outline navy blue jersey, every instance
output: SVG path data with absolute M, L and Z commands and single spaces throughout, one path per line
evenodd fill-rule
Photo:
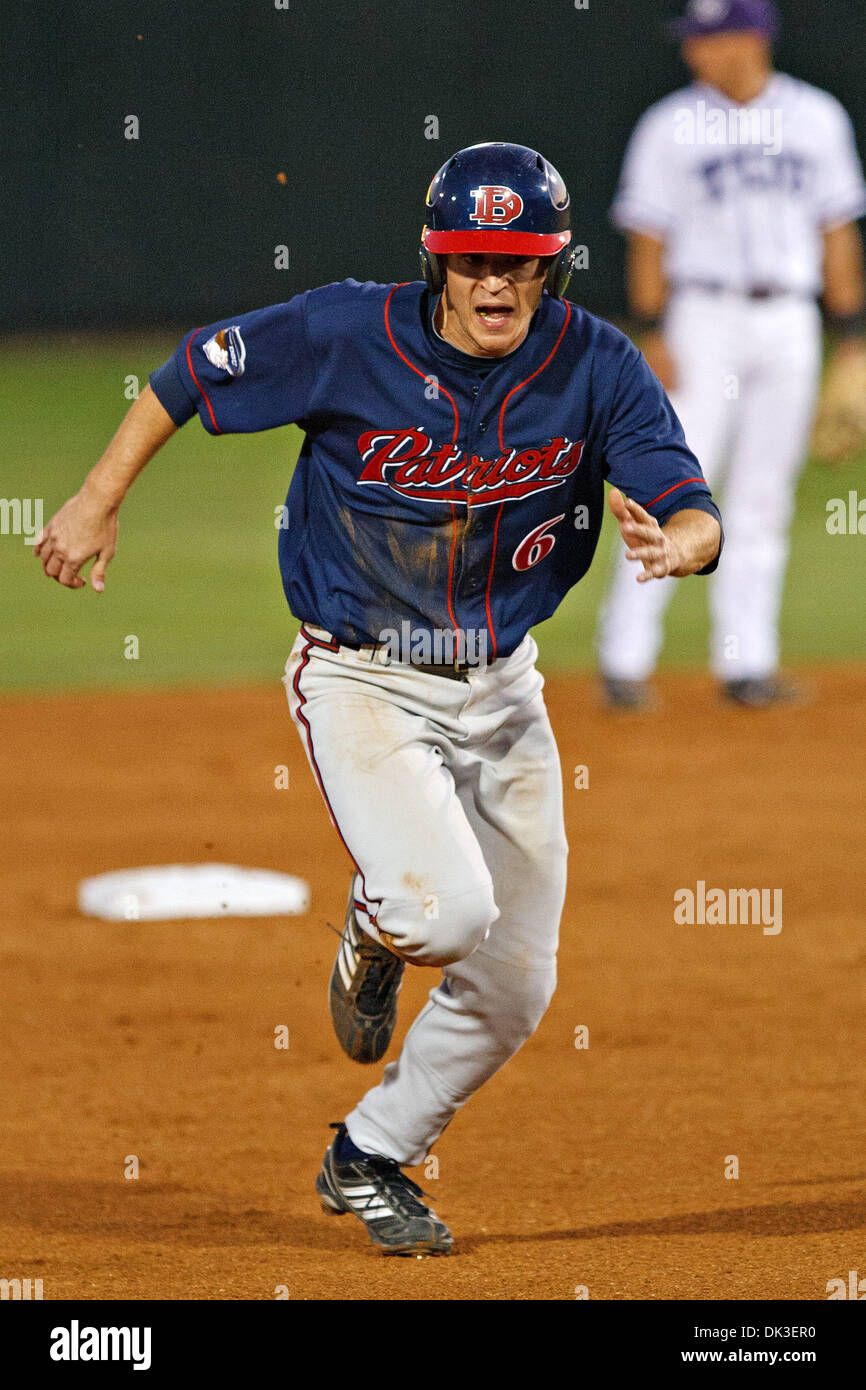
M 413 632 L 484 632 L 488 658 L 511 654 L 530 627 L 548 617 L 591 564 L 603 519 L 605 478 L 663 521 L 684 506 L 719 514 L 664 391 L 637 349 L 619 330 L 572 304 L 543 295 L 524 343 L 503 359 L 479 359 L 460 352 L 440 338 L 432 324 L 435 302 L 420 281 L 390 286 L 347 280 L 193 331 L 150 382 L 177 424 L 197 413 L 210 434 L 260 431 L 295 422 L 306 434 L 287 498 L 286 525 L 279 533 L 279 560 L 286 597 L 295 616 L 322 626 L 346 643 L 372 642 L 408 621 Z

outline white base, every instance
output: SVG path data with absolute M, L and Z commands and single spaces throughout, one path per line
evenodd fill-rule
M 197 918 L 301 915 L 310 908 L 310 886 L 300 878 L 268 870 L 252 869 L 226 864 L 181 864 L 118 870 L 82 880 L 78 890 L 78 906 L 82 914 L 110 921 L 160 921 Z

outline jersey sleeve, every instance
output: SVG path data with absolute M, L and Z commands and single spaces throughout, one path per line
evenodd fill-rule
M 213 435 L 262 431 L 303 420 L 311 396 L 314 372 L 306 322 L 306 294 L 286 302 L 226 319 L 187 334 L 170 359 L 150 375 L 150 386 L 176 424 L 182 424 L 197 412 L 206 430 Z
M 618 377 L 607 425 L 604 446 L 605 468 L 608 481 L 634 500 L 662 524 L 678 511 L 689 508 L 708 512 L 722 524 L 722 519 L 696 457 L 688 447 L 681 425 L 660 383 L 636 348 L 630 344 Z M 718 555 L 701 573 L 710 573 L 716 568 L 721 548 Z
M 621 230 L 647 233 L 664 239 L 673 227 L 677 214 L 675 181 L 672 177 L 671 145 L 673 138 L 673 129 L 664 112 L 651 109 L 639 121 L 628 143 L 618 188 L 610 212 L 611 222 Z
M 814 192 L 814 206 L 816 221 L 823 230 L 858 219 L 866 213 L 866 187 L 852 123 L 845 110 L 834 100 L 828 110 L 824 148 L 818 163 Z

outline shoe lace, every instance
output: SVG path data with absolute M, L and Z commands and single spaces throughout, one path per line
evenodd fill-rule
M 361 1013 L 373 1015 L 379 1011 L 380 1004 L 392 987 L 395 976 L 402 972 L 403 963 L 392 953 L 371 940 L 360 943 L 358 950 L 364 962 L 363 976 L 357 995 L 356 1004 Z
M 427 1195 L 419 1185 L 403 1173 L 397 1161 L 383 1156 L 375 1155 L 365 1161 L 365 1169 L 371 1170 L 381 1186 L 382 1191 L 368 1198 L 368 1205 L 377 1195 L 386 1197 L 390 1206 L 406 1217 L 430 1216 L 429 1209 L 418 1199 Z

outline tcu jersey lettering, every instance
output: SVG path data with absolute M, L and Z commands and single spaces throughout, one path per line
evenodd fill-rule
M 808 186 L 809 162 L 802 156 L 782 152 L 776 157 L 768 159 L 762 150 L 738 149 L 731 153 L 708 159 L 696 166 L 705 197 L 721 202 L 736 195 L 739 190 L 774 190 L 796 196 L 804 193 Z
M 306 434 L 286 503 L 287 526 L 279 534 L 279 556 L 284 588 L 293 613 L 351 643 L 373 642 L 406 619 L 430 635 L 441 629 L 486 631 L 490 659 L 513 653 L 531 626 L 547 617 L 590 566 L 603 513 L 603 485 L 606 478 L 662 520 L 682 506 L 715 511 L 705 480 L 661 388 L 632 343 L 614 328 L 578 307 L 544 294 L 524 343 L 505 359 L 474 359 L 441 340 L 431 323 L 437 299 L 419 282 L 388 286 L 349 280 L 305 293 L 290 301 L 193 332 L 151 382 L 176 419 L 197 412 L 209 433 L 261 430 L 296 421 Z M 511 216 L 510 189 L 494 184 L 474 190 L 492 220 Z M 212 351 L 231 335 L 235 359 Z M 231 368 L 244 344 L 243 376 Z

